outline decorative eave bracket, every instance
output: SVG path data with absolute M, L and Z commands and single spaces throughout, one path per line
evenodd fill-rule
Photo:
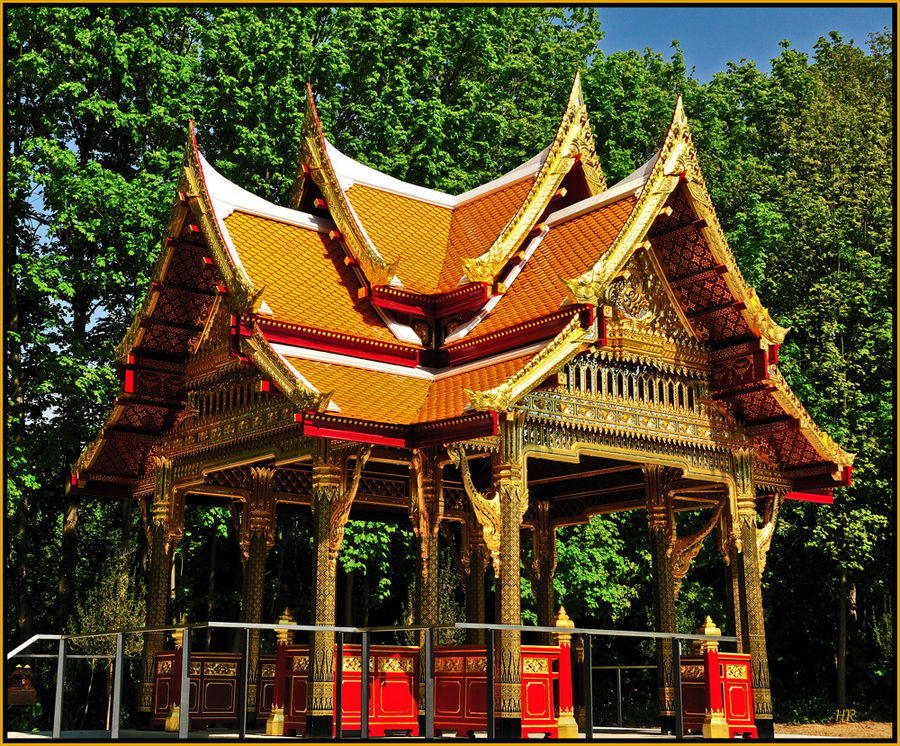
M 559 371 L 562 366 L 575 355 L 586 349 L 597 339 L 594 307 L 582 307 L 550 343 L 539 352 L 518 372 L 502 384 L 486 391 L 478 392 L 464 389 L 476 411 L 506 411 L 519 399 L 528 393 L 549 376 Z

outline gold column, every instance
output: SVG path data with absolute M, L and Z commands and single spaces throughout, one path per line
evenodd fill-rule
M 670 560 L 667 551 L 672 533 L 671 522 L 672 518 L 665 487 L 669 477 L 666 467 L 648 465 L 643 467 L 646 481 L 646 496 L 651 554 L 656 632 L 676 632 L 675 597 L 674 579 Z M 674 696 L 673 648 L 671 640 L 658 640 L 656 646 L 659 693 L 659 708 L 661 731 L 674 732 L 675 719 Z
M 443 502 L 433 456 L 420 449 L 413 449 L 410 464 L 410 485 L 409 516 L 418 545 L 419 553 L 419 587 L 417 616 L 417 625 L 434 626 L 439 623 L 439 539 L 438 534 L 443 514 Z M 424 631 L 420 635 L 420 656 L 418 694 L 420 719 L 425 717 L 424 640 Z
M 521 423 L 507 418 L 501 429 L 503 447 L 501 453 L 492 456 L 492 480 L 499 503 L 500 531 L 500 568 L 498 588 L 498 622 L 502 624 L 521 625 L 520 550 L 520 530 L 522 517 L 528 506 L 528 493 L 525 486 L 521 450 Z M 521 634 L 517 631 L 500 631 L 496 658 L 498 666 L 499 701 L 496 710 L 497 738 L 521 738 Z
M 170 586 L 171 566 L 174 549 L 183 536 L 183 494 L 176 491 L 173 484 L 173 463 L 169 458 L 157 457 L 155 461 L 156 484 L 150 522 L 145 526 L 150 554 L 150 564 L 146 619 L 146 627 L 166 626 Z M 139 705 L 139 711 L 149 713 L 152 706 L 154 671 L 154 656 L 164 648 L 164 632 L 155 632 L 144 634 L 142 654 L 142 678 Z
M 496 621 L 501 624 L 521 625 L 520 552 L 520 533 L 522 517 L 528 506 L 528 493 L 524 483 L 524 472 L 522 466 L 522 424 L 508 417 L 501 425 L 501 451 L 492 455 L 492 491 L 484 495 L 475 487 L 469 470 L 464 447 L 460 443 L 447 446 L 448 453 L 455 464 L 460 468 L 463 484 L 478 522 L 481 526 L 483 538 L 491 557 L 497 582 L 496 603 L 497 608 Z M 521 690 L 520 633 L 516 631 L 501 631 L 496 637 L 497 691 L 495 695 L 496 733 L 500 739 L 521 738 Z
M 752 452 L 747 449 L 734 453 L 734 485 L 735 491 L 733 505 L 736 510 L 738 522 L 735 533 L 739 538 L 737 565 L 740 617 L 740 629 L 743 651 L 751 656 L 751 664 L 754 699 L 754 713 L 759 739 L 771 739 L 774 733 L 771 696 L 762 603 L 756 517 L 756 496 L 752 470 Z
M 356 449 L 355 454 L 349 452 L 335 453 L 328 440 L 318 442 L 312 470 L 312 497 L 314 548 L 314 561 L 312 567 L 312 582 L 314 593 L 313 625 L 335 626 L 335 589 L 337 561 L 350 508 L 358 487 L 362 470 L 371 452 L 371 446 L 363 446 Z M 332 734 L 334 667 L 334 634 L 331 630 L 311 633 L 309 651 L 306 734 L 314 738 L 330 738 Z M 356 459 L 353 475 L 348 481 L 346 474 L 347 463 L 352 454 Z
M 264 578 L 266 558 L 274 543 L 275 528 L 274 469 L 267 467 L 251 467 L 250 472 L 251 479 L 250 490 L 242 515 L 239 536 L 243 566 L 243 584 L 241 621 L 252 623 L 261 623 L 264 597 Z M 247 705 L 250 712 L 255 711 L 257 699 L 257 678 L 260 632 L 257 628 L 249 631 L 248 678 L 248 692 Z

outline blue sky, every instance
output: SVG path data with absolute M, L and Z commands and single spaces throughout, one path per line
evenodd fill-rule
M 792 6 L 742 6 L 730 5 L 681 7 L 669 5 L 601 7 L 599 13 L 605 35 L 600 45 L 605 55 L 621 50 L 650 48 L 667 58 L 671 57 L 671 41 L 680 41 L 688 71 L 695 67 L 694 77 L 705 83 L 729 61 L 752 60 L 763 70 L 770 70 L 770 60 L 780 54 L 779 42 L 786 38 L 794 49 L 811 53 L 818 38 L 833 30 L 864 49 L 869 32 L 878 31 L 885 26 L 892 27 L 892 6 L 834 5 L 806 5 Z

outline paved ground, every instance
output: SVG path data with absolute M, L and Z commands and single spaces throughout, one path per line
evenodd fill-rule
M 892 723 L 865 721 L 858 723 L 834 724 L 775 725 L 776 740 L 797 741 L 831 739 L 892 739 Z M 673 741 L 674 736 L 661 736 L 657 729 L 598 727 L 595 731 L 595 740 L 615 742 L 641 740 Z M 155 731 L 121 730 L 121 742 L 154 741 L 166 741 L 177 740 L 177 733 Z M 109 740 L 109 731 L 63 731 L 62 739 L 95 742 Z M 237 737 L 233 731 L 217 730 L 191 732 L 188 737 L 192 740 L 231 740 Z M 7 732 L 7 740 L 50 740 L 50 731 L 32 733 Z M 251 731 L 247 736 L 247 741 L 260 741 L 281 740 L 258 731 Z M 686 740 L 702 740 L 695 736 L 688 736 Z M 388 741 L 379 739 L 382 744 Z M 485 737 L 483 733 L 476 736 Z

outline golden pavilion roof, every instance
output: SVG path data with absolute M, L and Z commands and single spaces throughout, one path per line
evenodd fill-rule
M 402 182 L 346 157 L 324 138 L 310 91 L 303 128 L 296 180 L 286 207 L 272 204 L 227 181 L 203 158 L 192 135 L 187 147 L 176 207 L 150 293 L 119 350 L 119 361 L 126 367 L 148 350 L 165 348 L 187 358 L 200 347 L 226 297 L 239 357 L 258 367 L 308 423 L 365 421 L 389 429 L 499 414 L 549 379 L 577 354 L 609 344 L 622 359 L 631 359 L 620 338 L 607 340 L 606 325 L 619 283 L 643 261 L 672 308 L 673 327 L 658 338 L 668 366 L 691 365 L 710 376 L 716 407 L 743 424 L 765 458 L 788 470 L 830 463 L 838 475 L 848 474 L 852 458 L 816 427 L 777 370 L 777 351 L 786 331 L 774 323 L 740 273 L 710 203 L 680 99 L 659 152 L 625 179 L 608 187 L 600 167 L 577 77 L 554 139 L 544 151 L 512 171 L 458 196 Z M 128 397 L 121 396 L 100 437 L 83 455 L 74 471 L 145 474 L 152 447 L 127 464 L 127 437 L 115 435 L 130 410 Z M 158 319 L 177 297 L 165 289 L 200 282 L 204 297 L 219 295 L 187 311 L 191 321 L 178 326 Z M 177 420 L 183 397 L 161 406 L 157 435 Z M 688 353 L 672 353 L 676 336 Z

